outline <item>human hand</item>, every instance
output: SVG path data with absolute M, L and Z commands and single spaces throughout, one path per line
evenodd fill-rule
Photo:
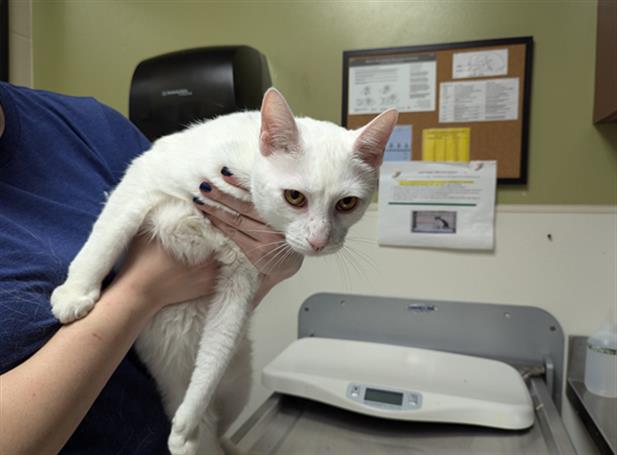
M 190 300 L 209 295 L 213 293 L 219 272 L 219 265 L 214 258 L 210 258 L 203 263 L 195 266 L 188 266 L 175 258 L 165 250 L 157 239 L 150 239 L 143 235 L 138 235 L 133 240 L 126 259 L 118 276 L 110 287 L 126 296 L 128 300 L 136 302 L 142 310 L 153 314 L 165 306 Z
M 213 225 L 219 229 L 228 237 L 235 242 L 262 276 L 273 285 L 294 275 L 301 267 L 303 260 L 303 256 L 294 251 L 285 241 L 284 235 L 270 227 L 260 218 L 251 202 L 243 201 L 221 191 L 210 182 L 203 182 L 200 189 L 202 196 L 227 207 L 232 213 L 205 203 L 198 198 L 194 199 L 196 207 L 207 215 Z M 221 172 L 224 180 L 228 183 L 246 191 L 229 170 L 225 167 Z

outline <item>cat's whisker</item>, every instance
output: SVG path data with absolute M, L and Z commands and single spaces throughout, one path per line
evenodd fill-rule
M 352 289 L 351 282 L 351 278 L 349 272 L 347 268 L 347 264 L 341 250 L 339 250 L 334 256 L 336 260 L 338 266 L 341 271 L 341 274 L 343 278 L 343 284 L 347 291 L 351 291 Z
M 287 260 L 293 252 L 294 251 L 290 248 L 286 249 L 280 258 L 273 264 L 272 269 L 274 269 Z
M 267 270 L 276 259 L 278 257 L 286 251 L 286 245 L 280 245 L 267 253 L 261 258 L 257 262 L 263 270 Z
M 244 231 L 248 233 L 260 233 L 275 234 L 284 235 L 279 231 L 278 231 L 270 229 L 253 229 L 243 228 L 243 232 Z
M 352 254 L 356 257 L 361 260 L 366 264 L 370 266 L 374 271 L 378 271 L 378 269 L 371 257 L 365 253 L 357 249 L 353 248 L 349 245 L 345 245 L 345 248 Z
M 353 286 L 354 276 L 354 271 L 357 275 L 359 273 L 356 265 L 353 261 L 349 256 L 345 249 L 341 249 L 341 256 L 344 262 L 347 266 L 349 286 L 351 290 Z
M 351 254 L 349 248 L 345 246 L 341 251 L 342 251 L 343 255 L 348 261 L 350 265 L 351 265 L 358 275 L 360 275 L 363 280 L 368 280 L 368 276 L 360 266 L 360 265 L 356 260 Z
M 347 247 L 347 248 L 349 252 L 359 259 L 361 260 L 375 270 L 376 268 L 375 262 L 373 261 L 371 257 L 362 251 L 359 250 L 350 246 Z
M 373 273 L 367 273 L 366 267 L 362 267 L 358 260 L 352 255 L 350 251 L 345 252 L 348 256 L 350 262 L 353 266 L 356 271 L 363 281 L 371 285 L 373 281 L 372 279 L 375 274 Z
M 374 238 L 372 237 L 368 237 L 357 235 L 353 234 L 355 235 L 348 235 L 347 238 L 361 239 L 364 240 L 374 240 Z
M 375 239 L 373 239 L 361 237 L 347 236 L 347 240 L 350 241 L 368 244 L 373 245 L 377 245 L 377 243 Z
M 278 265 L 282 263 L 291 253 L 293 250 L 286 245 L 288 247 L 278 251 L 280 252 L 278 252 L 272 259 L 268 265 L 270 266 L 270 270 L 267 270 L 268 272 L 275 269 Z
M 349 272 L 349 268 L 347 266 L 347 262 L 343 256 L 342 250 L 338 250 L 334 255 L 334 259 L 336 260 L 336 264 L 341 272 L 341 276 L 343 281 L 343 285 L 347 291 L 351 291 L 351 276 Z
M 270 251 L 261 257 L 256 260 L 253 264 L 258 270 L 263 269 L 265 269 L 267 265 L 270 261 L 272 257 L 276 256 L 276 254 L 281 250 L 278 248 Z
M 262 268 L 267 271 L 273 270 L 273 268 L 268 269 L 279 256 L 284 253 L 289 246 L 285 243 L 280 245 L 267 253 L 255 263 L 256 267 Z M 265 263 L 261 264 L 260 265 L 265 259 Z
M 263 261 L 268 261 L 270 260 L 272 256 L 277 256 L 278 252 L 285 248 L 288 245 L 285 243 L 281 243 L 281 244 L 267 252 L 254 263 L 256 267 L 260 266 Z
M 361 266 L 356 257 L 352 254 L 352 250 L 345 246 L 342 250 L 343 255 L 356 272 L 360 276 L 362 280 L 367 281 L 371 281 L 369 276 Z
M 288 238 L 299 243 L 303 242 L 302 241 L 302 237 L 299 235 L 291 232 L 286 234 L 287 238 Z
M 267 243 L 262 243 L 251 249 L 247 250 L 247 253 L 251 253 L 258 250 L 263 249 L 265 249 L 274 245 L 286 244 L 285 243 L 287 242 L 284 240 L 280 240 L 276 241 Z

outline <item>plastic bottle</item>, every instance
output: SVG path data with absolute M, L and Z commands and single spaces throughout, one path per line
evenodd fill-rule
M 589 391 L 597 395 L 614 398 L 617 397 L 617 325 L 613 311 L 605 324 L 591 336 L 587 339 L 587 346 L 585 372 L 585 385 Z

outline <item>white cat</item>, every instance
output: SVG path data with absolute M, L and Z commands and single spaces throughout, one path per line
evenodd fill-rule
M 264 95 L 261 112 L 235 113 L 194 125 L 183 131 L 158 139 L 149 150 L 133 161 L 122 180 L 110 196 L 86 243 L 70 265 L 67 279 L 51 296 L 53 313 L 63 324 L 84 317 L 93 307 L 99 296 L 101 283 L 137 232 L 144 231 L 156 236 L 167 250 L 190 265 L 200 263 L 213 253 L 222 264 L 216 291 L 213 297 L 167 307 L 156 315 L 139 337 L 135 347 L 157 382 L 166 412 L 173 418 L 168 444 L 172 454 L 224 454 L 219 437 L 222 426 L 219 417 L 230 423 L 240 410 L 220 405 L 220 394 L 234 394 L 234 402 L 247 397 L 250 378 L 250 349 L 245 334 L 253 296 L 258 286 L 258 272 L 235 245 L 210 224 L 191 201 L 204 178 L 237 198 L 248 199 L 247 193 L 226 183 L 219 173 L 225 165 L 248 186 L 257 212 L 273 228 L 283 233 L 289 248 L 304 255 L 319 255 L 333 253 L 340 249 L 350 226 L 359 220 L 369 203 L 376 184 L 385 146 L 398 117 L 396 110 L 387 110 L 360 130 L 350 131 L 331 123 L 305 118 L 295 118 L 281 94 L 273 88 Z

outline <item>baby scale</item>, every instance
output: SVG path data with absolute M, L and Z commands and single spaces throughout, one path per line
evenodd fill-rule
M 533 405 L 527 388 L 519 372 L 508 364 L 494 360 L 432 350 L 361 341 L 309 337 L 296 340 L 263 369 L 263 384 L 276 392 L 307 398 L 363 414 L 390 419 L 472 424 L 505 429 L 525 429 L 534 423 Z
M 298 315 L 298 338 L 263 369 L 262 382 L 273 392 L 230 437 L 241 450 L 257 455 L 281 455 L 331 453 L 360 453 L 364 455 L 394 455 L 418 453 L 438 453 L 442 455 L 531 453 L 545 455 L 572 455 L 576 453 L 560 416 L 564 367 L 564 335 L 558 321 L 545 311 L 536 307 L 463 302 L 432 301 L 345 294 L 321 293 L 310 296 L 300 307 Z

